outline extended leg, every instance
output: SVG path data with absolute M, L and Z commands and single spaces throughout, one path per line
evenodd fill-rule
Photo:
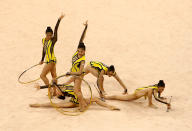
M 76 107 L 76 104 L 75 104 L 71 102 L 66 102 L 68 103 L 58 103 L 54 105 L 58 108 L 71 108 Z M 47 103 L 43 104 L 31 104 L 28 106 L 37 108 L 40 107 L 53 107 L 50 103 Z
M 135 94 L 130 94 L 128 95 L 116 95 L 108 96 L 104 96 L 105 99 L 112 100 L 116 100 L 125 101 L 129 101 L 138 99 Z
M 95 102 L 99 105 L 103 107 L 105 107 L 111 110 L 120 110 L 120 109 L 114 106 L 106 104 L 106 103 L 102 101 L 98 98 L 94 98 L 93 97 L 92 102 Z

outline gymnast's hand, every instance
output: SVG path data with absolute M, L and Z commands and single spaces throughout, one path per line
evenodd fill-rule
M 72 73 L 68 72 L 67 71 L 66 76 L 70 76 L 71 74 Z
M 88 19 L 84 24 L 84 26 L 87 26 L 88 24 Z
M 127 91 L 127 90 L 126 88 L 122 94 L 124 94 L 122 95 L 128 94 Z
M 170 109 L 171 109 L 171 104 L 169 104 L 171 103 L 167 104 L 167 108 Z
M 64 15 L 63 12 L 59 18 L 61 20 L 65 17 L 65 13 Z
M 166 97 L 160 97 L 160 99 L 164 100 L 168 100 L 167 99 Z
M 40 85 L 36 83 L 34 87 L 35 88 L 38 90 L 40 90 Z
M 41 61 L 40 60 L 39 65 L 42 65 L 43 63 L 43 61 Z

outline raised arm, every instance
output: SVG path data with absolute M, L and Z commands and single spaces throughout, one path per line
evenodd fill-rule
M 127 89 L 125 85 L 117 74 L 116 72 L 114 76 L 114 77 L 124 89 L 124 93 L 122 94 L 127 94 Z
M 58 29 L 60 22 L 64 17 L 66 15 L 62 14 L 58 19 L 54 30 L 53 43 L 54 45 L 56 43 L 57 39 L 57 35 Z
M 83 43 L 86 33 L 88 25 L 88 21 L 87 21 L 84 23 L 85 27 L 85 28 L 82 34 L 80 39 L 79 44 L 82 43 Z

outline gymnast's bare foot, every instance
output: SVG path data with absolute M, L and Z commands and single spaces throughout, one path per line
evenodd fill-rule
M 40 90 L 40 86 L 37 82 L 34 87 L 35 88 L 38 90 Z

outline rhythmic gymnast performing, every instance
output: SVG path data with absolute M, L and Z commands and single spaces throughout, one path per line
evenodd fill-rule
M 72 66 L 71 71 L 66 73 L 66 75 L 74 75 L 64 84 L 71 84 L 69 83 L 74 82 L 74 91 L 76 95 L 78 98 L 80 111 L 84 111 L 87 106 L 87 104 L 83 97 L 81 90 L 81 85 L 83 77 L 82 73 L 83 73 L 85 62 L 85 53 L 86 47 L 84 43 L 84 40 L 86 33 L 88 25 L 88 21 L 87 20 L 84 24 L 85 28 L 81 36 L 78 46 L 77 50 L 73 56 L 72 59 Z
M 46 64 L 43 69 L 41 74 L 40 77 L 43 81 L 46 84 L 44 85 L 49 85 L 49 81 L 47 77 L 46 76 L 50 71 L 54 82 L 56 83 L 56 76 L 57 78 L 56 69 L 56 61 L 57 61 L 55 56 L 54 53 L 54 48 L 55 44 L 57 41 L 57 31 L 61 20 L 63 19 L 64 15 L 62 14 L 59 18 L 57 22 L 53 33 L 53 29 L 52 31 L 51 27 L 47 27 L 46 32 L 46 37 L 42 39 L 43 46 L 42 57 L 41 61 L 39 63 L 41 66 L 44 62 L 44 57 L 46 60 Z M 53 93 L 55 96 L 55 87 Z
M 97 85 L 101 94 L 106 95 L 106 91 L 105 93 L 103 85 L 104 79 L 104 75 L 106 75 L 110 77 L 113 76 L 119 83 L 124 89 L 124 90 L 123 94 L 127 94 L 127 88 L 123 82 L 120 78 L 115 71 L 115 67 L 113 65 L 109 66 L 106 65 L 100 62 L 95 61 L 92 61 L 85 67 L 84 71 L 84 75 L 86 75 L 90 73 L 97 78 Z
M 57 95 L 59 99 L 65 100 L 65 97 L 71 97 L 71 98 L 69 102 L 62 103 L 58 103 L 54 105 L 58 108 L 71 108 L 78 107 L 79 105 L 78 97 L 75 95 L 74 91 L 74 87 L 71 85 L 67 85 L 61 84 L 63 85 L 57 85 L 60 89 L 58 93 L 57 91 Z M 91 103 L 95 103 L 100 106 L 105 107 L 111 110 L 120 110 L 120 109 L 114 106 L 107 104 L 99 99 L 100 98 L 94 97 L 91 99 Z M 53 107 L 50 103 L 46 103 L 44 104 L 30 104 L 30 107 Z M 37 89 L 44 89 L 49 87 L 45 85 L 46 86 L 36 86 Z M 86 103 L 88 104 L 90 103 L 90 99 L 85 99 Z M 52 87 L 54 86 L 53 84 Z
M 150 86 L 140 88 L 136 89 L 134 93 L 133 94 L 121 95 L 106 96 L 104 95 L 103 97 L 108 100 L 114 100 L 127 101 L 131 101 L 136 100 L 142 97 L 148 98 L 148 106 L 153 108 L 157 108 L 152 102 L 152 97 L 153 95 L 156 101 L 157 99 L 157 101 L 167 105 L 168 109 L 172 108 L 171 107 L 171 104 L 167 102 L 165 102 L 165 98 L 161 97 L 161 93 L 164 91 L 165 85 L 164 81 L 162 80 L 160 80 L 158 84 Z

